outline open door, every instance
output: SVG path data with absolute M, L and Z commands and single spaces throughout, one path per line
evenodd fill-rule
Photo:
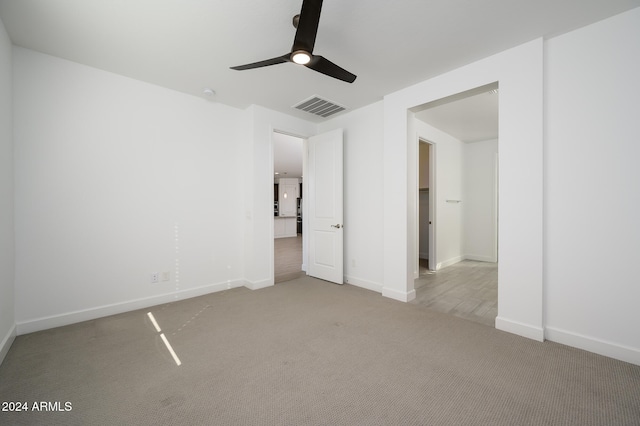
M 337 129 L 326 133 L 308 138 L 308 166 L 305 178 L 308 182 L 308 202 L 309 252 L 307 273 L 311 276 L 339 284 L 343 284 L 343 129 Z

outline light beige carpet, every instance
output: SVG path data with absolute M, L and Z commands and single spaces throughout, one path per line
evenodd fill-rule
M 0 401 L 48 402 L 72 403 L 71 412 L 0 412 L 0 424 L 77 425 L 568 425 L 640 425 L 640 367 L 553 343 L 539 343 L 409 304 L 400 303 L 349 285 L 340 286 L 306 277 L 257 291 L 240 288 L 148 309 L 18 337 L 0 368 Z M 164 333 L 182 364 L 177 366 L 159 334 Z M 147 313 L 152 312 L 162 332 L 157 331 Z

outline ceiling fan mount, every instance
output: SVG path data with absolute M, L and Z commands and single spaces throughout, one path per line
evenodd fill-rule
M 290 53 L 277 57 L 257 62 L 239 66 L 231 67 L 231 69 L 238 70 L 245 70 L 274 65 L 287 62 L 293 62 L 307 67 L 315 71 L 346 82 L 351 83 L 357 79 L 355 75 L 335 64 L 322 56 L 313 54 L 320 16 L 322 4 L 323 0 L 303 0 L 302 6 L 300 14 L 294 16 L 292 20 L 293 25 L 296 29 L 294 40 Z

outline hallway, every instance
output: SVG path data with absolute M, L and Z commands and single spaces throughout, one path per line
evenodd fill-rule
M 497 314 L 498 278 L 498 264 L 494 263 L 465 260 L 435 272 L 429 271 L 426 267 L 426 261 L 421 259 L 419 278 L 415 280 L 416 298 L 411 303 L 425 306 L 436 311 L 449 314 L 475 322 L 494 327 Z

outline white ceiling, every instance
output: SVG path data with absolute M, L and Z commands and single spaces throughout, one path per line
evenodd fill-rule
M 387 94 L 495 53 L 537 38 L 556 35 L 639 6 L 640 0 L 335 0 L 325 0 L 314 53 L 324 56 L 359 76 L 352 85 L 290 63 L 246 71 L 233 71 L 229 67 L 283 55 L 290 51 L 295 31 L 291 18 L 300 11 L 300 0 L 0 0 L 0 16 L 14 44 L 200 97 L 204 87 L 216 90 L 215 101 L 240 108 L 255 104 L 313 121 L 324 119 L 291 108 L 294 104 L 315 94 L 353 110 L 381 99 Z
M 475 142 L 498 138 L 498 104 L 499 94 L 495 92 L 486 92 L 437 105 L 416 113 L 414 117 L 425 122 L 463 142 Z

